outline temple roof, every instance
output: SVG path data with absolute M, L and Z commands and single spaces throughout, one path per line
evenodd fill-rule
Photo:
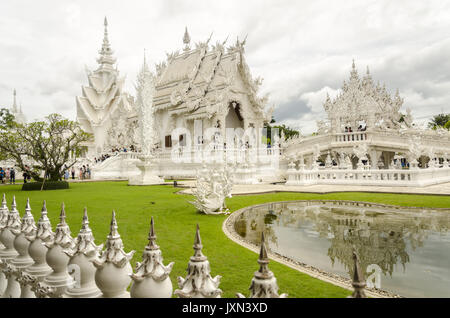
M 367 120 L 371 118 L 376 121 L 384 120 L 385 122 L 394 123 L 398 121 L 401 115 L 399 111 L 403 103 L 403 99 L 399 95 L 398 89 L 393 97 L 386 89 L 386 85 L 374 84 L 368 67 L 366 74 L 363 78 L 360 78 L 353 61 L 349 80 L 344 82 L 341 91 L 333 101 L 328 95 L 324 104 L 324 108 L 328 115 L 328 119 L 333 119 L 338 118 L 342 121 Z
M 189 45 L 190 37 L 186 30 L 183 38 L 184 48 L 182 52 L 178 51 L 167 55 L 167 61 L 157 65 L 157 73 L 155 81 L 155 89 L 154 106 L 158 110 L 169 108 L 169 113 L 185 113 L 190 117 L 195 114 L 207 114 L 209 118 L 220 108 L 225 107 L 224 100 L 227 104 L 230 94 L 242 94 L 248 96 L 253 110 L 262 118 L 265 114 L 264 109 L 267 102 L 267 97 L 259 98 L 257 94 L 259 86 L 262 82 L 260 78 L 252 79 L 244 57 L 244 47 L 245 41 L 241 42 L 238 39 L 235 45 L 225 48 L 226 41 L 209 46 L 210 39 L 204 42 L 197 43 L 192 50 Z

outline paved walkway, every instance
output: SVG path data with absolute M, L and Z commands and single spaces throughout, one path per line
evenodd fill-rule
M 371 186 L 332 185 L 320 185 L 300 186 L 277 184 L 236 185 L 233 186 L 232 195 L 258 194 L 261 193 L 288 192 L 326 193 L 339 192 L 372 192 L 389 193 L 412 194 L 450 195 L 450 183 L 445 183 L 443 184 L 433 185 L 425 187 L 393 187 Z M 195 187 L 195 181 L 179 181 L 178 186 Z M 188 194 L 192 193 L 191 189 L 187 189 L 180 192 Z

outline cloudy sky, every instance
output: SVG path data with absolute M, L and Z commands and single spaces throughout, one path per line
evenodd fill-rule
M 383 82 L 392 93 L 397 87 L 405 101 L 403 110 L 410 107 L 417 122 L 425 121 L 434 114 L 450 111 L 450 1 L 406 1 L 332 0 L 328 1 L 232 0 L 225 1 L 207 0 L 114 1 L 24 0 L 1 0 L 0 8 L 0 107 L 11 106 L 13 89 L 17 88 L 18 100 L 29 120 L 42 117 L 54 111 L 72 119 L 76 116 L 75 97 L 81 93 L 81 85 L 87 85 L 85 65 L 90 69 L 94 68 L 103 37 L 103 18 L 107 15 L 109 22 L 109 38 L 116 55 L 120 72 L 127 75 L 127 90 L 134 95 L 133 83 L 142 61 L 145 47 L 148 59 L 155 63 L 165 59 L 165 53 L 180 49 L 185 25 L 194 41 L 205 41 L 213 31 L 212 42 L 222 41 L 229 35 L 230 43 L 248 34 L 246 56 L 253 75 L 265 78 L 260 93 L 270 93 L 270 103 L 275 105 L 275 119 L 307 133 L 315 131 L 315 120 L 325 117 L 322 106 L 326 93 L 335 94 L 349 74 L 353 58 L 360 73 L 364 73 L 368 64 L 374 80 Z

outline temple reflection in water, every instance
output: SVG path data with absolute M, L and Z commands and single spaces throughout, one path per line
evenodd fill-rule
M 329 242 L 327 254 L 333 268 L 337 260 L 345 269 L 348 274 L 352 275 L 353 268 L 352 251 L 354 248 L 359 256 L 361 265 L 365 271 L 370 264 L 377 264 L 384 275 L 392 276 L 397 266 L 401 265 L 402 273 L 406 271 L 407 264 L 411 261 L 410 254 L 417 249 L 424 249 L 424 243 L 430 235 L 449 235 L 450 215 L 446 212 L 440 212 L 430 209 L 405 208 L 357 202 L 341 201 L 297 201 L 263 205 L 251 208 L 241 214 L 235 224 L 235 229 L 238 234 L 252 243 L 257 244 L 263 231 L 271 244 L 271 249 L 277 252 L 280 244 L 277 233 L 281 227 L 287 231 L 301 229 L 324 240 Z M 295 260 L 314 266 L 312 260 L 303 259 L 300 254 Z M 315 249 L 312 245 L 305 248 Z M 304 242 L 294 242 L 300 245 Z

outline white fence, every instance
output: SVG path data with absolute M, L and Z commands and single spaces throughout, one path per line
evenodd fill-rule
M 411 169 L 368 170 L 334 169 L 306 170 L 297 170 L 292 168 L 287 170 L 287 180 L 286 185 L 310 185 L 321 184 L 352 185 L 389 186 L 412 186 L 421 187 L 441 183 L 450 182 L 450 167 L 443 167 L 441 168 Z

